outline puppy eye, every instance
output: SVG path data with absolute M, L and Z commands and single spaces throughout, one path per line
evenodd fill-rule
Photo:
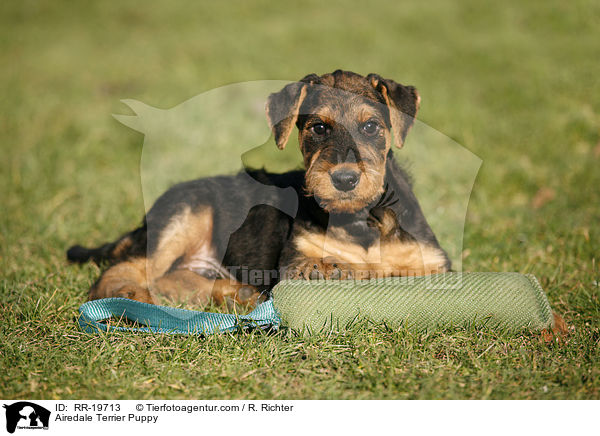
M 379 129 L 380 128 L 378 123 L 374 121 L 371 120 L 366 122 L 361 126 L 361 131 L 367 135 L 369 136 L 373 136 L 378 133 Z
M 327 131 L 327 126 L 323 123 L 315 123 L 317 124 L 312 125 L 310 129 L 312 132 L 318 135 L 324 135 Z

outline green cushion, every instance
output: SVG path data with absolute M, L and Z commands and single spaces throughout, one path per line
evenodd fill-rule
M 309 332 L 341 330 L 362 319 L 385 323 L 394 328 L 401 326 L 422 331 L 451 327 L 482 326 L 512 330 L 526 329 L 539 330 L 553 327 L 553 317 L 549 303 L 538 281 L 532 274 L 476 272 L 472 273 L 449 273 L 420 277 L 388 278 L 367 280 L 325 281 L 286 280 L 279 283 L 273 290 L 274 305 L 284 324 L 294 329 Z

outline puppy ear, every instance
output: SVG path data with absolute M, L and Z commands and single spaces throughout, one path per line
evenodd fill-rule
M 306 95 L 306 83 L 295 82 L 286 86 L 281 91 L 271 94 L 268 98 L 266 106 L 266 112 L 268 123 L 274 134 L 275 141 L 279 149 L 283 149 L 287 143 L 292 130 L 297 120 L 300 107 Z
M 390 119 L 394 133 L 394 138 L 395 144 L 398 148 L 402 147 L 406 136 L 413 123 L 420 104 L 420 97 L 416 89 L 411 86 L 405 86 L 388 79 L 385 79 L 376 74 L 370 74 L 366 77 L 371 83 L 373 87 L 381 93 L 386 103 L 390 110 Z

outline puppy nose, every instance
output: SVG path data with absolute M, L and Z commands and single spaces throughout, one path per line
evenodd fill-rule
M 358 183 L 360 178 L 360 173 L 349 169 L 341 169 L 332 173 L 330 177 L 335 188 L 339 190 L 344 192 L 349 191 L 354 189 Z

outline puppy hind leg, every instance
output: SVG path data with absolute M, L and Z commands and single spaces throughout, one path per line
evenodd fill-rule
M 127 298 L 148 303 L 153 304 L 154 302 L 148 288 L 146 269 L 146 258 L 138 258 L 116 264 L 105 271 L 91 288 L 88 293 L 88 299 L 92 300 L 104 298 L 117 297 Z
M 163 297 L 171 302 L 184 303 L 206 306 L 212 301 L 218 305 L 226 305 L 230 308 L 236 305 L 252 307 L 265 299 L 255 287 L 243 284 L 233 279 L 210 279 L 202 276 L 190 270 L 179 269 L 168 273 L 156 280 L 151 287 L 155 299 Z
M 172 217 L 167 225 L 159 231 L 157 247 L 148 258 L 143 256 L 133 259 L 128 259 L 116 264 L 105 271 L 89 291 L 89 299 L 95 299 L 111 297 L 123 297 L 150 303 L 154 303 L 151 292 L 153 283 L 167 272 L 178 258 L 185 255 L 190 249 L 190 244 L 202 242 L 204 238 L 198 238 L 200 233 L 205 239 L 210 237 L 210 232 L 212 221 L 209 209 L 200 214 L 193 214 L 189 208 Z M 146 230 L 145 237 L 152 236 L 152 226 Z
M 157 300 L 164 298 L 173 303 L 190 303 L 196 305 L 207 306 L 210 301 L 214 280 L 202 276 L 190 270 L 182 269 L 178 269 L 164 275 L 153 282 L 152 287 L 152 292 Z
M 239 282 L 232 279 L 216 279 L 212 289 L 211 297 L 214 302 L 218 304 L 226 304 L 229 308 L 236 304 L 247 307 L 254 307 L 258 304 L 265 301 L 266 299 L 265 295 L 259 291 L 256 287 Z
M 149 282 L 149 278 L 147 274 L 147 259 L 141 258 L 115 264 L 104 272 L 95 284 L 90 289 L 88 295 L 89 300 L 113 297 L 127 298 L 151 304 L 156 304 L 160 298 L 164 297 L 173 302 L 185 302 L 205 306 L 212 301 L 219 305 L 226 305 L 230 308 L 237 304 L 241 306 L 252 307 L 265 300 L 265 296 L 258 291 L 255 287 L 243 284 L 233 279 L 209 279 L 189 270 L 181 269 L 170 272 Z

